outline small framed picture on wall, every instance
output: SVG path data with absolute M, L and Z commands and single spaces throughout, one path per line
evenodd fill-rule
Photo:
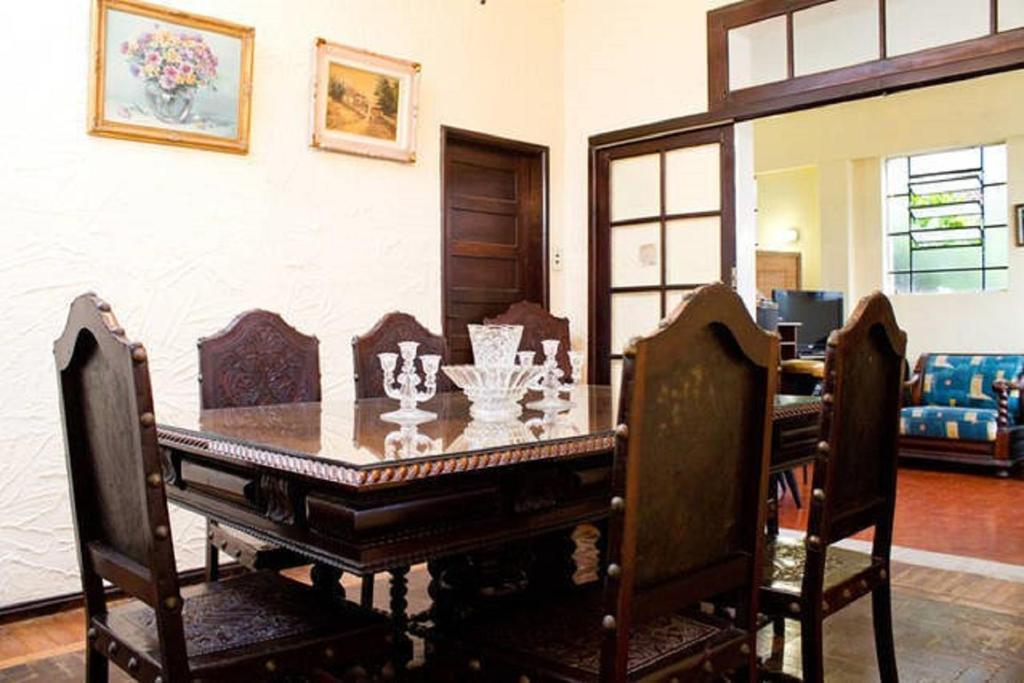
M 1018 204 L 1014 206 L 1016 244 L 1020 247 L 1024 247 L 1024 204 Z
M 415 139 L 420 65 L 415 62 L 384 56 L 329 42 L 321 38 L 316 41 L 316 68 L 313 98 L 312 147 L 321 149 L 412 163 L 416 157 Z

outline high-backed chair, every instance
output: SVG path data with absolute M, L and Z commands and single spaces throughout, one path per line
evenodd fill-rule
M 512 304 L 504 313 L 484 321 L 489 324 L 523 325 L 523 334 L 519 349 L 536 352 L 536 362 L 543 362 L 544 356 L 541 341 L 554 338 L 560 342 L 556 358 L 560 369 L 564 371 L 564 380 L 568 381 L 571 375 L 571 368 L 567 354 L 571 347 L 569 322 L 567 318 L 556 317 L 539 304 L 529 301 L 523 301 Z
M 771 441 L 773 399 L 777 381 L 778 337 L 758 328 L 735 293 L 723 284 L 701 287 L 679 307 L 659 332 L 631 343 L 625 351 L 614 466 L 604 586 L 581 589 L 566 596 L 548 595 L 521 608 L 505 610 L 471 622 L 465 636 L 472 670 L 483 680 L 556 680 L 561 681 L 692 680 L 737 671 L 742 679 L 755 680 L 758 600 L 762 558 L 762 532 Z M 698 609 L 700 603 L 724 596 L 735 611 L 720 609 L 718 617 Z
M 762 611 L 773 618 L 777 637 L 781 633 L 785 617 L 801 623 L 801 649 L 804 681 L 823 681 L 822 621 L 855 600 L 868 594 L 872 596 L 876 651 L 882 681 L 897 681 L 890 608 L 889 562 L 896 491 L 896 465 L 906 334 L 898 327 L 889 300 L 879 292 L 863 298 L 845 326 L 830 336 L 826 351 L 823 407 L 818 460 L 815 464 L 807 534 L 803 540 L 778 539 L 768 545 L 765 582 L 761 597 Z M 836 548 L 833 544 L 869 527 L 875 528 L 871 555 Z
M 352 341 L 355 387 L 355 397 L 359 399 L 384 397 L 383 376 L 377 353 L 386 352 L 398 352 L 397 344 L 402 341 L 414 341 L 420 344 L 418 351 L 419 355 L 432 354 L 441 355 L 443 365 L 448 362 L 448 352 L 446 340 L 443 336 L 433 334 L 410 314 L 395 311 L 387 313 L 365 334 L 353 337 Z M 451 384 L 446 375 L 440 371 L 437 376 L 437 392 L 451 391 Z
M 177 577 L 145 348 L 128 340 L 107 303 L 88 293 L 73 301 L 63 335 L 54 343 L 74 523 L 84 593 L 87 628 L 86 668 L 88 681 L 105 681 L 112 661 L 137 680 L 177 682 L 201 678 L 207 680 L 261 680 L 348 661 L 353 652 L 366 664 L 387 656 L 390 628 L 385 617 L 348 602 L 328 603 L 313 589 L 270 572 L 250 573 L 182 594 Z M 106 603 L 103 580 L 113 583 L 132 599 L 112 606 Z
M 221 331 L 198 341 L 201 408 L 205 410 L 304 402 L 317 402 L 321 400 L 319 360 L 319 343 L 316 337 L 304 335 L 284 321 L 278 314 L 262 310 L 250 310 L 237 316 Z M 223 552 L 252 570 L 272 569 L 278 570 L 310 563 L 307 559 L 282 547 L 262 541 L 239 531 L 225 528 L 208 518 L 207 527 L 206 579 L 213 582 L 219 575 L 219 553 Z

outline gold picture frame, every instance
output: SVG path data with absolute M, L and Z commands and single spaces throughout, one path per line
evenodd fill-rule
M 311 144 L 313 148 L 412 163 L 416 161 L 416 132 L 420 65 L 415 62 L 381 55 L 334 43 L 318 37 L 315 50 L 315 70 L 313 88 Z
M 132 0 L 93 0 L 88 122 L 88 132 L 93 135 L 242 154 L 248 153 L 250 135 L 254 28 Z

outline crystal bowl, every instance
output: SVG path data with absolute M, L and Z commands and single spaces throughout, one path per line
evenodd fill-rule
M 523 332 L 523 325 L 489 324 L 467 324 L 474 360 L 475 366 L 491 368 L 513 366 Z
M 471 403 L 470 414 L 474 419 L 489 422 L 501 422 L 514 419 L 521 414 L 522 408 L 519 404 L 529 387 L 544 370 L 543 366 L 524 366 L 480 367 L 473 365 L 442 366 L 443 371 L 457 386 L 463 390 Z

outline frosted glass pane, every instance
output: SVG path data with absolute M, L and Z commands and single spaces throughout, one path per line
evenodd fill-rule
M 669 290 L 665 292 L 666 302 L 666 317 L 670 317 L 672 312 L 674 311 L 687 295 L 696 290 Z
M 721 230 L 719 217 L 672 220 L 666 224 L 666 284 L 701 284 L 721 280 Z
M 879 49 L 879 4 L 877 0 L 835 0 L 835 1 L 794 13 L 793 25 L 794 37 L 794 73 L 798 76 L 849 66 L 880 58 Z
M 998 5 L 998 31 L 1004 31 L 1024 27 L 1024 0 L 999 0 Z
M 660 319 L 661 305 L 661 292 L 652 292 L 617 294 L 612 294 L 611 353 L 620 354 L 631 338 L 640 335 L 646 335 L 656 330 Z
M 619 404 L 619 392 L 621 384 L 621 377 L 623 361 L 616 359 L 610 360 L 610 383 L 612 391 L 612 405 L 617 407 Z
M 660 284 L 661 265 L 660 250 L 660 223 L 649 223 L 638 225 L 611 227 L 612 279 L 612 287 L 641 286 L 656 285 Z
M 894 56 L 988 35 L 990 26 L 989 0 L 887 0 L 887 11 L 886 24 L 888 57 Z
M 735 90 L 771 82 L 783 80 L 787 77 L 787 46 L 786 21 L 784 15 L 729 30 L 728 35 L 729 67 L 729 90 Z
M 613 160 L 610 165 L 611 203 L 611 220 L 615 221 L 641 217 L 660 216 L 660 158 L 658 154 L 642 156 Z
M 706 211 L 718 211 L 720 207 L 720 146 L 716 143 L 678 149 L 665 153 L 666 170 L 666 213 L 673 214 Z

